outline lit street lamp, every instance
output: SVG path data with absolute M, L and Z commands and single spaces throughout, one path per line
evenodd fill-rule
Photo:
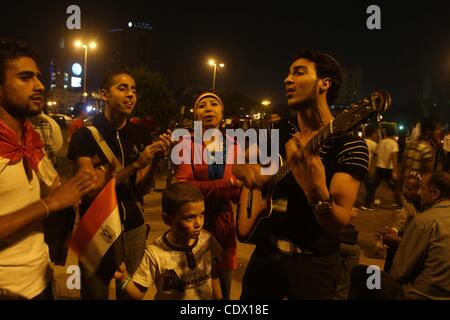
M 265 99 L 261 101 L 261 105 L 265 106 L 266 107 L 270 106 L 271 105 L 271 101 L 267 99 Z
M 224 68 L 224 63 L 220 63 L 218 64 L 215 62 L 216 61 L 212 59 L 208 61 L 209 65 L 213 66 L 213 77 L 212 90 L 215 90 L 215 82 L 217 69 L 218 65 L 220 68 Z
M 84 71 L 83 88 L 83 92 L 82 96 L 85 97 L 87 96 L 86 88 L 87 72 L 87 59 L 88 45 L 90 49 L 95 49 L 97 45 L 96 44 L 94 41 L 90 42 L 89 45 L 83 43 L 79 40 L 78 40 L 75 42 L 75 46 L 79 48 L 80 47 L 84 48 Z

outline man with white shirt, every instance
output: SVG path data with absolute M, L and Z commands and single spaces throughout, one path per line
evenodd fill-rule
M 394 207 L 399 207 L 400 202 L 400 196 L 396 189 L 396 184 L 395 182 L 398 178 L 397 168 L 398 160 L 397 162 L 399 149 L 398 144 L 394 137 L 396 133 L 395 129 L 392 127 L 386 127 L 386 138 L 381 141 L 378 146 L 377 153 L 375 179 L 369 186 L 364 203 L 361 207 L 362 210 L 373 211 L 374 209 L 372 205 L 376 191 L 382 180 L 385 180 L 392 191 L 394 195 Z
M 96 178 L 82 171 L 62 185 L 53 167 L 43 151 L 43 144 L 38 133 L 32 127 L 27 118 L 41 113 L 44 101 L 43 94 L 45 88 L 39 79 L 41 74 L 34 57 L 25 44 L 16 41 L 0 39 L 0 292 L 8 292 L 7 297 L 12 298 L 18 295 L 28 299 L 52 299 L 51 281 L 52 277 L 48 248 L 44 241 L 42 221 L 50 215 L 79 202 L 82 196 L 89 191 Z M 40 183 L 53 189 L 46 197 L 41 198 Z

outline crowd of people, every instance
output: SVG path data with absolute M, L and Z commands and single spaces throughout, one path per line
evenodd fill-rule
M 99 92 L 105 109 L 92 119 L 92 126 L 80 125 L 71 132 L 67 156 L 73 163 L 73 176 L 62 182 L 54 166 L 55 154 L 63 144 L 57 127 L 42 115 L 44 89 L 36 57 L 23 42 L 0 39 L 0 298 L 53 299 L 51 258 L 42 225 L 49 217 L 60 215 L 63 209 L 74 207 L 81 218 L 110 179 L 116 179 L 116 197 L 122 232 L 124 255 L 113 277 L 106 277 L 102 270 L 93 273 L 81 261 L 81 299 L 107 299 L 111 280 L 116 279 L 116 299 L 142 299 L 149 288 L 156 286 L 155 299 L 230 299 L 232 276 L 237 267 L 237 225 L 233 203 L 242 206 L 241 189 L 264 190 L 269 183 L 288 201 L 286 211 L 270 220 L 264 233 L 259 236 L 243 277 L 241 299 L 333 299 L 337 297 L 356 299 L 450 299 L 450 176 L 448 172 L 448 140 L 445 152 L 442 147 L 443 125 L 429 118 L 421 122 L 420 133 L 410 138 L 400 161 L 394 132 L 386 129 L 380 141 L 376 129 L 366 130 L 366 141 L 352 134 L 332 135 L 323 141 L 317 138 L 335 120 L 330 107 L 338 95 L 342 80 L 340 66 L 332 56 L 315 50 L 303 50 L 293 59 L 284 82 L 288 107 L 296 113 L 295 133 L 280 135 L 280 156 L 289 164 L 290 174 L 275 183 L 272 175 L 263 175 L 261 164 L 237 164 L 236 159 L 242 155 L 248 160 L 260 145 L 246 149 L 231 137 L 197 143 L 193 134 L 183 137 L 182 141 L 171 141 L 172 130 L 152 136 L 147 128 L 156 124 L 149 118 L 147 127 L 129 120 L 137 101 L 137 87 L 133 76 L 126 70 L 112 70 L 105 75 Z M 359 255 L 351 222 L 356 217 L 354 208 L 361 181 L 366 187 L 366 197 L 361 209 L 372 211 L 378 185 L 386 180 L 394 195 L 395 209 L 400 209 L 397 224 L 380 232 L 384 242 L 390 249 L 382 279 L 382 290 L 370 291 L 365 287 L 367 275 L 363 266 L 358 265 Z M 143 198 L 152 185 L 156 167 L 177 143 L 186 145 L 190 154 L 180 154 L 181 158 L 191 160 L 173 165 L 175 182 L 168 185 L 162 195 L 162 220 L 170 229 L 151 243 L 147 243 L 148 232 L 143 215 Z M 202 130 L 221 130 L 225 104 L 215 91 L 204 91 L 195 96 L 192 104 L 194 120 L 201 122 Z M 280 117 L 274 113 L 266 120 L 269 125 L 280 122 Z M 321 148 L 311 147 L 310 141 L 319 141 Z M 199 152 L 200 163 L 193 160 Z

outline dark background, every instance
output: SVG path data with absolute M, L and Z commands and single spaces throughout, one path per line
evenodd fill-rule
M 101 36 L 105 29 L 126 25 L 128 21 L 138 20 L 149 22 L 152 26 L 152 58 L 178 67 L 174 76 L 178 81 L 195 85 L 205 85 L 211 82 L 211 68 L 206 63 L 208 57 L 217 57 L 226 63 L 225 69 L 218 72 L 218 85 L 243 93 L 253 98 L 270 97 L 274 104 L 284 104 L 283 81 L 291 59 L 300 48 L 315 48 L 331 53 L 343 65 L 361 66 L 363 71 L 362 92 L 365 96 L 374 89 L 382 88 L 391 92 L 399 114 L 411 112 L 407 105 L 420 97 L 424 77 L 445 78 L 450 74 L 450 15 L 448 1 L 430 1 L 419 3 L 408 1 L 273 1 L 266 3 L 251 1 L 230 2 L 168 1 L 74 1 L 47 3 L 39 1 L 13 2 L 4 3 L 0 14 L 1 36 L 19 37 L 30 42 L 40 56 L 44 76 L 59 35 L 66 31 L 67 7 L 74 3 L 81 7 L 81 31 L 90 37 L 96 38 L 99 44 L 98 52 L 89 55 L 92 81 L 92 85 L 98 85 L 102 71 L 99 63 L 108 52 L 108 43 L 102 43 Z M 381 30 L 368 30 L 366 26 L 367 15 L 366 10 L 371 3 L 381 7 Z

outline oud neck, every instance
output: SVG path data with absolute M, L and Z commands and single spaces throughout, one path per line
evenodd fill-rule
M 316 153 L 323 144 L 332 136 L 334 132 L 333 127 L 333 121 L 332 121 L 323 127 L 308 141 L 306 145 L 306 149 L 311 153 Z M 277 184 L 287 176 L 291 173 L 291 167 L 289 161 L 285 161 L 280 167 L 277 173 L 272 177 L 271 181 L 271 185 L 275 186 Z
M 311 153 L 317 153 L 320 147 L 332 136 L 334 132 L 333 127 L 333 120 L 323 127 L 308 141 L 306 146 L 307 150 Z

